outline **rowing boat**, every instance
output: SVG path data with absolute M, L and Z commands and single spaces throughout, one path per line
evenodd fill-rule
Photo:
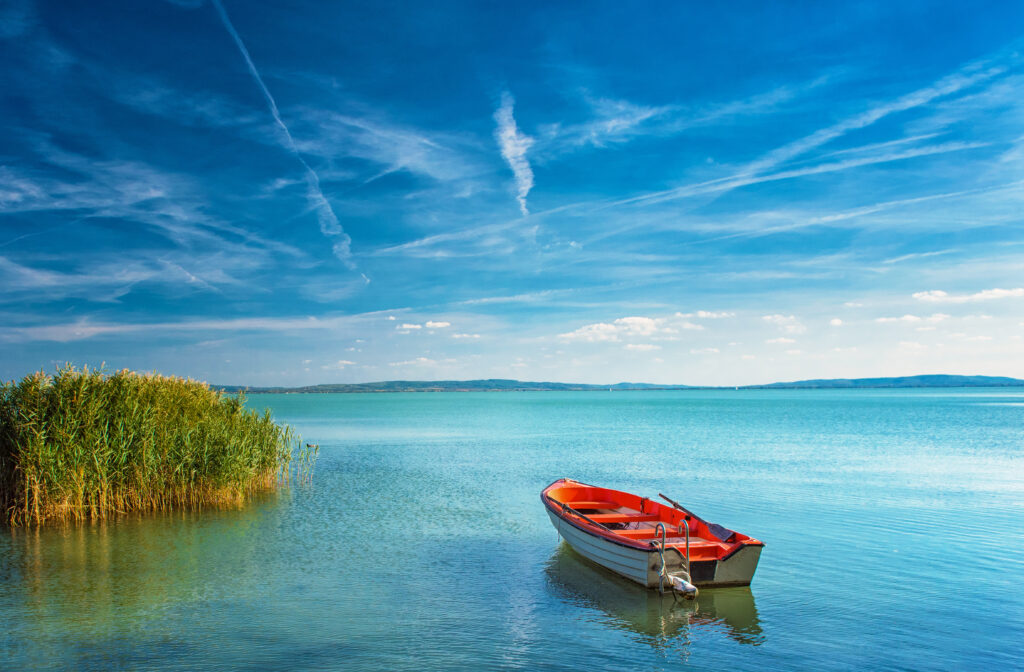
M 666 504 L 633 494 L 585 484 L 569 479 L 560 479 L 546 487 L 541 494 L 541 499 L 553 524 L 563 539 L 582 556 L 646 587 L 670 588 L 690 598 L 696 597 L 697 587 L 743 586 L 751 583 L 764 543 L 758 540 L 704 520 L 661 493 Z

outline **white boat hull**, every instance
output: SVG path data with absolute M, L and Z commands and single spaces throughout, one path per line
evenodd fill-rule
M 644 550 L 620 544 L 584 531 L 558 515 L 549 508 L 548 513 L 552 523 L 569 546 L 582 556 L 622 576 L 647 587 L 659 587 L 661 561 L 657 550 Z M 695 561 L 690 581 L 697 586 L 728 586 L 749 585 L 756 569 L 762 545 L 745 546 L 730 556 L 721 560 L 699 563 Z M 665 556 L 668 574 L 673 574 L 685 568 L 680 554 L 670 550 Z

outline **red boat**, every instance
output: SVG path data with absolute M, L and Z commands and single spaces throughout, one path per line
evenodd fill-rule
M 758 540 L 704 520 L 660 493 L 666 504 L 630 493 L 584 484 L 570 479 L 560 479 L 542 490 L 541 499 L 560 536 L 580 555 L 644 586 L 675 590 L 690 598 L 695 597 L 699 586 L 717 587 L 750 585 L 764 544 Z

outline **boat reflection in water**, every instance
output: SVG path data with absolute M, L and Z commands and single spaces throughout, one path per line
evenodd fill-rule
M 590 562 L 562 543 L 547 563 L 546 572 L 550 587 L 568 602 L 602 611 L 608 618 L 603 622 L 612 627 L 637 633 L 658 649 L 678 640 L 685 644 L 702 631 L 719 631 L 738 643 L 758 646 L 764 641 L 752 592 L 749 587 L 702 588 L 695 601 L 688 601 L 638 586 L 634 583 Z

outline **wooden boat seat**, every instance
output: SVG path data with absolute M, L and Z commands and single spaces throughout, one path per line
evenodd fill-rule
M 566 503 L 567 505 L 576 510 L 589 510 L 612 509 L 618 509 L 621 505 L 617 503 L 608 501 L 571 501 Z
M 655 528 L 645 528 L 634 530 L 614 530 L 616 534 L 632 539 L 643 539 L 660 540 L 661 536 L 661 531 Z M 692 536 L 689 538 L 691 547 L 700 546 L 718 546 L 717 542 L 708 540 L 701 537 Z M 686 537 L 674 536 L 668 536 L 665 543 L 671 545 L 676 544 L 685 545 L 686 541 Z
M 587 517 L 596 522 L 605 524 L 610 523 L 656 522 L 660 518 L 656 515 L 635 513 L 609 513 L 607 514 L 591 514 Z
M 714 548 L 725 547 L 722 543 L 712 540 L 705 539 L 700 537 L 695 537 L 691 536 L 689 539 L 690 548 L 703 547 L 716 547 Z M 668 537 L 665 543 L 670 546 L 677 546 L 682 549 L 686 544 L 686 537 Z

